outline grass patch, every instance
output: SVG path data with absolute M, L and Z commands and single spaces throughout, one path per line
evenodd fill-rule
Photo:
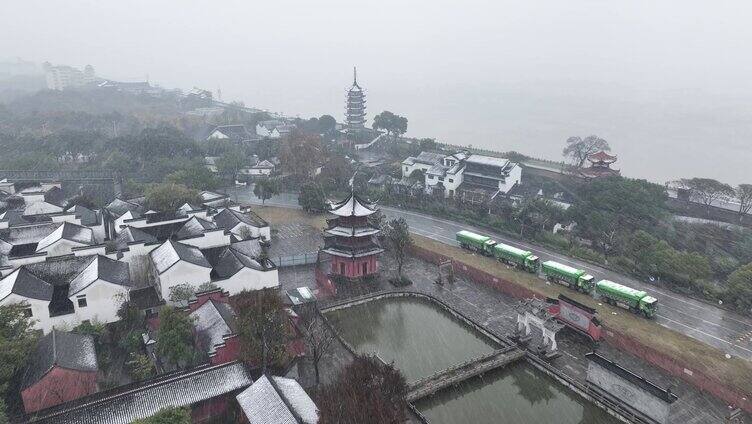
M 284 208 L 271 206 L 254 206 L 250 209 L 269 223 L 273 227 L 276 225 L 287 224 L 293 222 L 302 222 L 307 224 L 314 228 L 323 230 L 326 224 L 326 220 L 327 214 L 323 213 L 311 214 L 299 209 Z
M 549 284 L 533 275 L 512 269 L 493 259 L 468 252 L 459 248 L 447 245 L 428 238 L 413 234 L 414 243 L 418 246 L 465 263 L 469 265 L 525 287 L 545 297 L 556 297 L 561 293 L 591 307 L 598 309 L 601 321 L 610 328 L 638 340 L 643 344 L 687 364 L 692 364 L 693 369 L 709 375 L 716 375 L 719 381 L 734 387 L 744 393 L 752 393 L 752 363 L 737 357 L 726 359 L 722 351 L 699 341 L 618 308 L 605 304 L 599 305 L 597 301 L 591 297 L 555 284 Z

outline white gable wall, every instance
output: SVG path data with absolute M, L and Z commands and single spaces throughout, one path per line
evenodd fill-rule
M 35 321 L 34 326 L 35 329 L 39 329 L 46 333 L 50 330 L 52 326 L 49 315 L 48 301 L 27 298 L 14 293 L 12 293 L 0 301 L 0 305 L 11 305 L 9 304 L 27 302 L 32 311 L 32 319 Z
M 522 169 L 519 165 L 515 165 L 510 171 L 504 182 L 499 181 L 499 190 L 505 194 L 513 188 L 515 184 L 519 184 L 521 180 Z
M 70 254 L 72 253 L 72 248 L 75 247 L 88 246 L 84 244 L 64 239 L 60 239 L 43 249 L 37 252 L 47 252 L 49 256 L 58 256 Z
M 180 284 L 188 283 L 195 287 L 210 281 L 210 276 L 211 268 L 206 268 L 187 262 L 181 260 L 163 273 L 159 275 L 159 282 L 162 298 L 169 302 L 170 288 Z
M 74 305 L 75 313 L 80 321 L 87 320 L 96 321 L 104 323 L 108 323 L 118 321 L 117 311 L 122 301 L 127 299 L 128 292 L 128 288 L 123 286 L 114 284 L 99 279 L 75 295 L 69 296 Z M 80 296 L 86 296 L 87 307 L 79 307 L 78 300 Z
M 213 139 L 228 139 L 229 137 L 224 134 L 220 131 L 218 130 L 214 130 L 208 138 Z
M 230 232 L 238 236 L 241 236 L 241 228 L 246 227 L 250 230 L 251 236 L 254 238 L 263 237 L 268 240 L 270 240 L 270 226 L 261 227 L 257 227 L 253 226 L 243 223 L 238 223 Z
M 279 279 L 277 269 L 266 271 L 255 270 L 250 268 L 243 268 L 231 277 L 223 280 L 215 280 L 214 284 L 226 291 L 232 296 L 237 294 L 244 290 L 258 290 L 266 288 L 272 288 L 279 287 Z
M 230 235 L 225 235 L 225 229 L 214 230 L 205 232 L 202 237 L 193 237 L 179 240 L 180 243 L 191 245 L 201 249 L 223 246 L 226 246 L 230 244 Z

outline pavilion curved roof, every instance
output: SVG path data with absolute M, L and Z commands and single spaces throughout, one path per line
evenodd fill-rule
M 340 202 L 331 204 L 330 212 L 336 215 L 345 217 L 350 216 L 354 216 L 359 217 L 368 216 L 376 212 L 375 204 L 367 202 L 355 194 L 353 193 L 344 200 Z
M 588 156 L 588 160 L 592 162 L 614 162 L 617 160 L 617 156 L 610 155 L 604 151 L 602 150 Z

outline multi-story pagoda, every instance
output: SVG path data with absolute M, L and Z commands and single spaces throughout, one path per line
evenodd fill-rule
M 335 216 L 327 221 L 327 227 L 324 231 L 325 246 L 323 250 L 331 256 L 331 269 L 330 274 L 351 279 L 367 277 L 377 274 L 379 265 L 378 258 L 383 251 L 375 239 L 381 230 L 369 224 L 369 217 L 377 212 L 375 204 L 367 202 L 362 199 L 353 192 L 349 197 L 342 201 L 331 205 L 331 213 Z
M 353 68 L 353 83 L 347 92 L 346 111 L 346 120 L 348 129 L 354 129 L 355 130 L 364 128 L 366 120 L 365 105 L 366 105 L 365 92 L 357 83 L 357 77 L 356 68 Z

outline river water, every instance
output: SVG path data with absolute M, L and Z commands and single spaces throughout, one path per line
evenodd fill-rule
M 393 361 L 410 382 L 465 360 L 491 352 L 496 347 L 492 342 L 436 305 L 426 300 L 410 298 L 392 298 L 378 300 L 326 314 L 344 338 L 359 352 L 377 355 L 386 362 Z M 543 374 L 523 362 L 507 368 L 485 374 L 483 378 L 471 379 L 454 388 L 448 389 L 416 403 L 416 407 L 434 424 L 471 423 L 532 423 L 595 424 L 614 422 L 612 418 L 596 407 L 582 400 Z

